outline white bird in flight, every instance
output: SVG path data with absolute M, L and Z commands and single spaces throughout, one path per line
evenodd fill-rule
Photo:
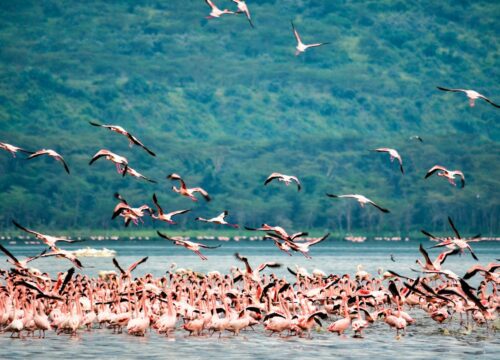
M 297 56 L 301 53 L 303 53 L 309 48 L 318 47 L 324 45 L 329 44 L 329 42 L 318 43 L 308 44 L 304 44 L 301 39 L 299 34 L 294 25 L 292 21 L 291 23 L 293 32 L 297 42 L 296 51 L 295 55 Z
M 465 93 L 469 100 L 470 107 L 474 107 L 475 105 L 475 101 L 478 99 L 482 99 L 486 101 L 492 105 L 497 108 L 500 108 L 500 105 L 497 104 L 492 101 L 483 95 L 474 90 L 460 89 L 452 89 L 441 87 L 436 87 L 440 90 L 450 92 L 461 92 Z
M 366 197 L 362 195 L 356 194 L 337 195 L 331 194 L 325 194 L 328 196 L 334 198 L 351 198 L 356 199 L 360 204 L 362 208 L 366 204 L 370 204 L 372 205 L 381 211 L 385 213 L 391 212 L 387 209 L 381 207 L 371 200 Z
M 403 175 L 404 173 L 403 162 L 401 157 L 397 150 L 389 148 L 378 148 L 373 150 L 373 151 L 380 152 L 384 152 L 389 153 L 391 162 L 395 161 L 393 160 L 396 159 L 397 159 L 400 165 L 400 170 Z

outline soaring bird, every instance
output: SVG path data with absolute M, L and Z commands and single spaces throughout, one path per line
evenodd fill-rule
M 475 101 L 478 99 L 482 99 L 486 101 L 492 105 L 497 108 L 500 108 L 500 105 L 495 104 L 495 103 L 483 95 L 473 90 L 459 89 L 450 89 L 438 86 L 437 88 L 440 90 L 450 92 L 461 92 L 465 93 L 469 100 L 469 103 L 471 107 L 475 107 Z
M 156 154 L 149 149 L 145 145 L 129 132 L 124 129 L 123 127 L 116 125 L 107 125 L 101 124 L 94 122 L 89 121 L 90 124 L 94 126 L 101 127 L 105 128 L 109 130 L 125 136 L 129 139 L 129 146 L 136 145 L 141 147 L 151 155 L 156 157 Z
M 28 269 L 27 264 L 32 261 L 37 259 L 47 252 L 45 250 L 41 253 L 35 256 L 25 258 L 24 260 L 19 260 L 8 250 L 3 246 L 0 243 L 0 251 L 1 251 L 8 257 L 7 261 L 17 267 L 15 268 L 26 270 Z
M 179 189 L 173 185 L 172 189 L 173 191 L 178 193 L 189 198 L 194 201 L 198 201 L 198 200 L 194 195 L 195 193 L 199 193 L 204 197 L 206 201 L 210 201 L 211 199 L 209 195 L 205 190 L 200 187 L 192 188 L 187 188 L 185 183 L 183 179 L 177 174 L 173 173 L 167 176 L 167 178 L 171 180 L 178 180 L 180 183 L 180 187 Z
M 225 211 L 213 218 L 207 219 L 200 217 L 198 217 L 194 220 L 198 221 L 210 223 L 213 223 L 221 225 L 225 225 L 230 226 L 234 228 L 238 228 L 240 226 L 236 224 L 231 224 L 226 221 L 225 218 L 229 214 L 228 211 Z
M 124 157 L 116 154 L 110 151 L 105 149 L 101 149 L 93 156 L 89 163 L 89 165 L 91 165 L 97 160 L 103 157 L 107 160 L 111 161 L 111 162 L 115 163 L 116 167 L 118 173 L 123 175 L 124 177 L 128 172 L 128 162 L 127 158 Z
M 0 149 L 6 150 L 7 151 L 11 153 L 14 158 L 16 157 L 16 153 L 19 152 L 21 152 L 29 154 L 33 154 L 33 152 L 26 150 L 23 149 L 19 147 L 6 143 L 4 143 L 0 142 Z
M 291 23 L 293 32 L 297 42 L 296 51 L 295 55 L 297 56 L 301 53 L 303 53 L 309 48 L 318 47 L 324 45 L 329 44 L 329 42 L 318 43 L 308 44 L 307 45 L 302 42 L 300 37 L 292 21 Z
M 154 213 L 150 216 L 154 219 L 166 222 L 170 224 L 176 224 L 172 219 L 172 217 L 177 215 L 186 213 L 192 210 L 181 210 L 168 213 L 165 213 L 159 204 L 156 194 L 153 194 L 153 202 L 155 205 L 158 211 L 158 215 L 154 214 Z
M 451 185 L 456 186 L 454 179 L 457 176 L 459 176 L 461 181 L 461 187 L 463 188 L 465 185 L 465 178 L 463 172 L 459 170 L 454 170 L 452 171 L 447 169 L 442 166 L 438 165 L 436 165 L 429 169 L 425 176 L 425 180 L 426 179 L 432 175 L 437 172 L 437 176 L 443 177 L 447 178 L 448 181 Z
M 418 135 L 412 135 L 414 136 L 410 136 L 410 140 L 417 140 L 421 142 L 423 142 L 423 139 Z
M 291 250 L 299 252 L 303 254 L 306 258 L 311 259 L 312 257 L 308 254 L 310 245 L 311 246 L 317 244 L 325 240 L 329 237 L 330 233 L 328 233 L 325 235 L 319 238 L 310 240 L 306 242 L 295 242 L 285 238 L 282 238 L 278 235 L 276 235 L 268 233 L 267 235 L 271 237 L 277 238 L 281 238 L 290 248 Z
M 127 173 L 131 176 L 136 178 L 143 179 L 151 183 L 157 183 L 156 181 L 149 178 L 143 175 L 131 167 L 129 165 L 126 170 Z M 124 172 L 125 172 L 125 169 L 123 168 L 119 171 Z
M 59 242 L 63 242 L 72 243 L 86 241 L 84 240 L 71 240 L 63 238 L 60 238 L 48 235 L 42 234 L 38 232 L 28 229 L 24 227 L 19 224 L 14 220 L 12 220 L 12 223 L 18 228 L 23 231 L 33 235 L 51 248 L 57 248 L 56 243 Z
M 207 260 L 207 258 L 200 252 L 200 248 L 213 249 L 218 248 L 222 245 L 214 246 L 209 246 L 199 243 L 193 242 L 186 240 L 172 238 L 158 231 L 157 230 L 157 234 L 161 237 L 167 240 L 172 241 L 176 245 L 182 246 L 189 250 L 193 251 L 195 253 L 203 260 Z
M 41 149 L 31 154 L 27 159 L 28 160 L 44 155 L 45 155 L 49 156 L 62 163 L 63 166 L 67 173 L 70 174 L 70 171 L 68 166 L 63 157 L 59 154 L 53 150 L 49 149 Z
M 249 262 L 247 257 L 242 256 L 238 253 L 234 254 L 236 258 L 244 263 L 246 268 L 246 272 L 243 274 L 248 278 L 257 283 L 261 283 L 262 281 L 260 276 L 260 272 L 264 270 L 266 267 L 273 268 L 277 268 L 281 267 L 281 264 L 274 262 L 264 262 L 254 269 L 250 266 Z
M 269 183 L 274 180 L 277 180 L 281 182 L 284 182 L 287 186 L 293 181 L 297 184 L 299 192 L 301 189 L 301 184 L 297 177 L 293 176 L 286 175 L 279 173 L 274 172 L 267 178 L 264 184 L 265 186 Z
M 137 226 L 139 220 L 143 223 L 142 218 L 147 211 L 150 215 L 153 213 L 152 209 L 147 205 L 143 205 L 137 208 L 132 208 L 120 194 L 116 193 L 115 192 L 114 197 L 121 201 L 115 207 L 113 211 L 112 219 L 114 219 L 118 216 L 124 217 L 125 223 L 125 227 L 128 227 L 131 221 Z
M 210 0 L 204 0 L 211 9 L 211 10 L 210 14 L 205 18 L 209 19 L 218 18 L 225 14 L 234 14 L 236 13 L 227 9 L 221 10 Z
M 253 22 L 252 21 L 250 12 L 246 3 L 244 0 L 232 0 L 233 2 L 237 4 L 238 10 L 235 12 L 238 14 L 244 13 L 246 16 L 252 28 L 254 28 Z
M 373 151 L 380 152 L 384 152 L 389 154 L 390 156 L 390 161 L 393 162 L 395 158 L 396 159 L 397 159 L 400 165 L 400 170 L 403 175 L 404 173 L 404 171 L 402 158 L 400 155 L 397 150 L 389 148 L 378 148 L 373 150 Z
M 131 273 L 141 264 L 147 261 L 149 257 L 145 257 L 133 263 L 125 270 L 119 265 L 118 261 L 114 258 L 112 259 L 113 263 L 118 270 L 119 270 L 123 277 L 131 278 Z
M 370 204 L 372 205 L 381 211 L 385 213 L 391 212 L 387 209 L 381 207 L 375 203 L 373 201 L 362 195 L 355 194 L 339 195 L 329 194 L 325 194 L 329 197 L 336 198 L 351 198 L 356 199 L 360 204 L 362 208 L 366 204 Z
M 65 258 L 72 262 L 77 268 L 81 269 L 83 266 L 79 260 L 72 252 L 64 250 L 57 248 L 52 248 L 50 252 L 47 252 L 41 255 L 41 257 L 49 257 L 54 256 L 58 258 Z
M 425 270 L 432 270 L 441 271 L 441 266 L 446 260 L 448 256 L 453 255 L 454 255 L 460 252 L 461 251 L 457 249 L 444 252 L 439 255 L 438 256 L 434 261 L 434 262 L 431 261 L 427 252 L 423 247 L 420 243 L 419 250 L 424 257 L 425 261 L 425 264 L 420 261 L 419 259 L 415 261 Z
M 477 261 L 479 261 L 468 242 L 476 242 L 481 241 L 481 235 L 479 234 L 475 236 L 471 239 L 462 239 L 455 225 L 450 217 L 448 217 L 448 221 L 456 237 L 451 237 L 444 239 L 438 244 L 430 248 L 443 247 L 445 246 L 453 249 L 457 248 L 462 253 L 465 249 L 469 250 L 473 258 Z M 421 231 L 425 234 L 430 237 L 435 238 L 435 237 L 427 232 Z

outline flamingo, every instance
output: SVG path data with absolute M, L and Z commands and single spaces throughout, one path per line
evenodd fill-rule
M 60 238 L 48 235 L 42 234 L 32 230 L 26 228 L 17 223 L 14 219 L 12 222 L 15 226 L 23 231 L 33 235 L 51 248 L 57 248 L 56 243 L 59 242 L 73 243 L 78 242 L 82 242 L 86 240 L 71 240 L 63 238 Z
M 113 263 L 115 266 L 120 272 L 122 276 L 122 277 L 131 279 L 130 278 L 132 277 L 131 274 L 140 264 L 145 263 L 148 259 L 148 257 L 145 257 L 133 263 L 125 270 L 121 267 L 116 259 L 117 258 L 113 258 Z
M 8 250 L 2 245 L 0 243 L 0 251 L 1 251 L 8 257 L 7 261 L 15 266 L 19 269 L 25 270 L 29 270 L 27 266 L 28 263 L 41 257 L 47 251 L 44 251 L 40 254 L 32 257 L 28 257 L 23 260 L 19 260 Z
M 246 272 L 244 274 L 245 277 L 254 281 L 257 283 L 261 282 L 260 276 L 260 272 L 262 272 L 266 267 L 273 268 L 277 268 L 281 267 L 281 264 L 274 262 L 264 262 L 254 269 L 250 266 L 249 262 L 247 257 L 242 256 L 238 253 L 234 254 L 236 258 L 244 263 L 246 268 Z
M 72 252 L 64 250 L 57 248 L 52 248 L 50 252 L 47 252 L 39 256 L 42 257 L 48 257 L 55 256 L 58 258 L 62 257 L 67 259 L 73 263 L 77 268 L 81 269 L 83 266 L 79 260 Z
M 143 175 L 131 167 L 129 166 L 125 169 L 120 169 L 119 173 L 120 172 L 124 173 L 126 170 L 126 173 L 133 177 L 146 180 L 147 181 L 151 183 L 157 183 L 156 181 L 149 178 Z
M 185 183 L 184 180 L 177 174 L 173 173 L 167 176 L 167 178 L 171 180 L 178 180 L 180 183 L 181 187 L 179 189 L 173 185 L 172 189 L 173 191 L 178 193 L 189 198 L 193 201 L 198 201 L 198 200 L 194 195 L 195 193 L 199 193 L 204 197 L 207 202 L 211 200 L 210 196 L 209 195 L 205 190 L 200 187 L 192 188 L 187 188 Z
M 221 10 L 210 0 L 204 0 L 211 9 L 210 15 L 205 18 L 209 19 L 218 18 L 225 14 L 234 14 L 236 13 L 227 9 Z
M 395 158 L 396 159 L 397 159 L 400 165 L 400 170 L 403 175 L 404 175 L 404 171 L 402 158 L 401 157 L 397 150 L 389 148 L 378 148 L 373 150 L 373 151 L 380 152 L 385 152 L 389 154 L 390 156 L 390 161 L 393 162 Z
M 329 44 L 329 42 L 318 43 L 308 44 L 307 45 L 302 42 L 300 37 L 292 21 L 291 23 L 293 32 L 297 42 L 296 51 L 295 55 L 297 56 L 301 53 L 303 53 L 309 48 L 318 47 L 324 45 Z
M 28 154 L 33 154 L 33 152 L 29 151 L 13 145 L 6 143 L 4 143 L 0 142 L 0 149 L 6 150 L 6 151 L 10 152 L 14 159 L 16 157 L 16 153 L 18 152 L 22 152 Z
M 492 101 L 483 95 L 474 90 L 458 89 L 452 89 L 441 87 L 436 87 L 440 90 L 450 92 L 463 92 L 468 98 L 470 107 L 474 107 L 475 105 L 475 101 L 478 99 L 482 99 L 489 103 L 495 107 L 500 109 L 500 105 L 496 104 Z
M 442 247 L 444 246 L 454 248 L 458 248 L 460 252 L 464 252 L 466 249 L 469 250 L 473 258 L 478 262 L 478 259 L 471 247 L 468 243 L 471 242 L 475 242 L 480 241 L 480 234 L 476 235 L 471 239 L 462 239 L 460 235 L 451 218 L 448 216 L 448 221 L 456 237 L 454 238 L 449 238 L 445 239 L 436 245 L 430 248 Z M 434 236 L 424 231 L 421 231 L 425 234 L 433 238 L 435 238 Z
M 228 211 L 225 211 L 213 218 L 207 219 L 200 217 L 195 218 L 196 221 L 219 224 L 220 225 L 226 225 L 235 228 L 239 228 L 239 225 L 235 224 L 231 224 L 226 221 L 225 218 L 229 215 Z
M 325 194 L 329 197 L 336 198 L 352 198 L 357 200 L 361 206 L 363 208 L 365 204 L 369 204 L 372 205 L 381 211 L 385 213 L 391 212 L 387 209 L 381 207 L 375 203 L 373 201 L 362 195 L 356 194 L 339 195 L 329 194 Z
M 311 259 L 312 257 L 308 254 L 310 249 L 308 248 L 311 246 L 319 243 L 325 240 L 329 237 L 330 233 L 327 233 L 327 234 L 319 238 L 313 239 L 306 242 L 295 242 L 292 240 L 287 239 L 289 238 L 282 238 L 291 250 L 299 252 L 303 254 L 306 258 Z M 275 237 L 280 237 L 273 234 L 267 234 L 268 236 Z
M 293 181 L 297 184 L 299 192 L 301 189 L 301 184 L 297 177 L 293 176 L 286 175 L 274 172 L 267 178 L 264 184 L 265 186 L 269 183 L 274 180 L 277 180 L 281 182 L 284 182 L 287 186 Z
M 207 258 L 200 252 L 200 248 L 213 249 L 220 247 L 222 245 L 214 246 L 209 246 L 199 243 L 193 242 L 186 240 L 177 239 L 171 238 L 166 235 L 161 233 L 162 232 L 157 231 L 157 234 L 161 237 L 167 240 L 174 242 L 175 245 L 179 245 L 184 247 L 189 250 L 193 251 L 195 253 L 203 260 L 207 260 Z
M 439 271 L 441 270 L 441 266 L 445 261 L 449 255 L 453 255 L 457 254 L 460 250 L 457 249 L 444 252 L 438 255 L 438 256 L 434 261 L 434 262 L 431 261 L 427 252 L 423 247 L 420 243 L 419 250 L 422 254 L 423 255 L 425 260 L 425 264 L 422 263 L 419 259 L 415 261 L 425 270 L 435 270 Z
M 438 165 L 436 165 L 429 169 L 425 176 L 425 180 L 426 179 L 432 175 L 437 172 L 437 176 L 444 177 L 448 179 L 448 180 L 451 185 L 456 186 L 456 184 L 454 180 L 456 176 L 459 176 L 461 181 L 461 187 L 464 188 L 465 184 L 465 178 L 463 172 L 459 170 L 454 170 L 452 171 L 447 169 L 442 166 Z
M 254 25 L 252 21 L 250 12 L 246 3 L 244 0 L 232 0 L 233 2 L 237 4 L 238 9 L 235 14 L 239 14 L 244 13 L 246 16 L 248 21 L 252 28 L 254 28 Z
M 165 214 L 163 210 L 159 204 L 156 194 L 153 194 L 153 202 L 158 210 L 158 215 L 152 214 L 152 218 L 158 220 L 166 222 L 170 224 L 176 224 L 172 219 L 174 216 L 186 213 L 192 211 L 190 210 L 183 210 L 175 211 L 168 213 Z
M 128 162 L 127 158 L 124 157 L 116 154 L 110 151 L 105 149 L 101 149 L 93 156 L 89 163 L 89 165 L 91 165 L 97 160 L 103 157 L 107 160 L 111 161 L 111 162 L 115 163 L 116 167 L 118 173 L 123 175 L 124 177 L 128 172 Z M 122 165 L 124 169 L 122 169 L 120 165 Z
M 129 132 L 127 131 L 122 127 L 117 125 L 105 125 L 90 121 L 89 122 L 90 124 L 94 126 L 101 127 L 105 128 L 109 130 L 125 136 L 129 139 L 129 145 L 131 146 L 136 145 L 141 147 L 152 156 L 156 156 L 156 154 L 149 149 L 145 145 Z
M 28 160 L 41 156 L 46 155 L 53 158 L 61 163 L 68 174 L 70 174 L 70 171 L 68 166 L 63 157 L 55 151 L 50 149 L 41 149 L 31 154 L 27 159 Z

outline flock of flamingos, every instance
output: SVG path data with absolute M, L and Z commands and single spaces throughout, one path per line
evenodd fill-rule
M 176 330 L 183 329 L 191 335 L 237 334 L 261 325 L 269 335 L 292 336 L 312 336 L 312 331 L 327 321 L 326 330 L 339 335 L 349 331 L 356 337 L 363 337 L 363 332 L 375 322 L 383 321 L 399 335 L 406 334 L 406 328 L 416 322 L 408 311 L 426 314 L 438 324 L 454 320 L 468 333 L 475 327 L 486 327 L 487 331 L 495 329 L 499 303 L 497 292 L 500 262 L 473 266 L 464 274 L 458 275 L 443 266 L 447 258 L 466 252 L 478 260 L 470 244 L 480 240 L 479 236 L 463 239 L 452 221 L 448 218 L 453 234 L 446 238 L 439 238 L 425 231 L 425 235 L 438 242 L 434 247 L 447 249 L 433 261 L 421 244 L 419 250 L 424 260 L 416 260 L 421 267 L 415 278 L 388 271 L 374 276 L 359 268 L 355 276 L 332 274 L 314 271 L 311 275 L 302 269 L 288 269 L 294 276 L 290 282 L 273 274 L 265 274 L 266 269 L 280 267 L 275 261 L 252 265 L 252 260 L 238 253 L 234 256 L 241 268 L 234 267 L 229 273 L 210 272 L 206 274 L 183 269 L 167 271 L 165 275 L 156 277 L 151 274 L 134 278 L 133 271 L 149 259 L 145 257 L 125 268 L 113 259 L 117 272 L 105 272 L 96 278 L 76 273 L 75 267 L 80 269 L 84 266 L 72 252 L 61 249 L 58 243 L 77 241 L 39 233 L 12 220 L 15 226 L 35 237 L 49 247 L 41 253 L 21 260 L 0 244 L 0 248 L 13 268 L 0 270 L 0 331 L 18 337 L 39 335 L 45 337 L 45 332 L 52 330 L 57 334 L 76 334 L 98 327 L 111 329 L 113 333 L 122 333 L 124 328 L 129 335 L 145 336 L 151 329 L 171 337 Z M 265 239 L 272 240 L 278 249 L 288 254 L 299 253 L 310 259 L 310 247 L 328 238 L 328 234 L 316 239 L 306 238 L 307 232 L 289 234 L 283 227 L 264 224 L 259 228 L 245 228 L 254 231 L 262 231 Z M 164 212 L 155 194 L 151 197 L 155 208 L 145 205 L 134 208 L 117 192 L 118 202 L 111 218 L 123 218 L 126 226 L 139 221 L 146 215 L 169 224 L 175 224 L 173 218 L 191 210 Z M 154 182 L 131 167 L 126 157 L 102 148 L 91 158 L 90 165 L 101 159 L 113 162 L 121 176 L 129 176 Z M 30 263 L 42 257 L 55 257 L 68 260 L 75 266 L 54 276 L 31 267 Z M 199 195 L 207 201 L 211 200 L 209 193 L 201 187 L 188 187 L 180 175 L 173 173 L 166 177 L 180 186 L 172 186 L 173 191 L 194 201 Z M 46 155 L 60 162 L 69 175 L 70 169 L 63 157 L 52 149 L 44 149 L 34 152 L 1 142 L 0 147 L 15 156 L 17 152 L 29 153 L 28 160 Z M 209 18 L 218 18 L 226 14 L 244 13 L 254 28 L 248 7 L 243 0 L 233 0 L 239 10 L 220 10 L 211 0 L 205 0 L 211 9 Z M 157 232 L 159 236 L 196 253 L 203 260 L 207 259 L 200 251 L 214 247 Z M 462 186 L 466 186 L 463 172 L 436 165 L 427 172 L 426 178 L 434 174 L 446 178 L 453 186 L 457 176 Z M 91 122 L 92 126 L 107 129 L 124 136 L 134 145 L 141 147 L 154 157 L 154 152 L 122 127 Z M 362 206 L 369 204 L 386 214 L 390 211 L 360 194 L 328 195 L 333 198 L 353 198 Z M 297 177 L 273 172 L 265 181 L 265 186 L 271 182 L 294 183 L 300 192 L 302 185 Z M 239 225 L 227 222 L 228 211 L 212 218 L 196 217 L 197 221 L 235 227 Z M 476 99 L 483 99 L 498 108 L 491 100 L 472 90 L 439 88 L 440 90 L 466 93 L 472 107 Z M 292 30 L 297 42 L 297 54 L 328 43 L 304 44 L 292 23 Z M 400 170 L 404 175 L 403 158 L 394 148 L 377 148 L 377 152 L 387 153 L 392 161 L 397 159 Z

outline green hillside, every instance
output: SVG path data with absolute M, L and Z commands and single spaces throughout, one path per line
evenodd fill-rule
M 6 152 L 0 151 L 0 231 L 12 231 L 11 218 L 38 229 L 122 229 L 122 221 L 109 219 L 116 202 L 112 195 L 118 190 L 134 207 L 149 202 L 155 191 L 166 211 L 193 208 L 192 214 L 180 218 L 178 229 L 214 229 L 192 221 L 195 216 L 213 217 L 226 208 L 237 223 L 253 226 L 266 222 L 297 230 L 317 229 L 335 232 L 405 234 L 424 228 L 430 231 L 450 231 L 445 219 L 450 214 L 464 234 L 498 234 L 500 173 L 498 163 L 500 151 L 499 110 L 481 100 L 471 109 L 465 95 L 436 91 L 436 86 L 472 88 L 500 103 L 499 38 L 500 3 L 493 1 L 256 1 L 247 0 L 256 26 L 252 29 L 243 15 L 206 20 L 210 9 L 203 0 L 121 1 L 0 1 L 0 141 L 30 149 L 53 148 L 64 156 L 72 170 L 70 177 L 52 159 L 23 160 L 24 154 L 14 159 Z M 102 147 L 127 157 L 132 167 L 159 182 L 155 185 L 128 177 L 120 178 L 111 163 L 101 160 L 88 167 L 89 159 Z M 183 176 L 189 186 L 202 186 L 213 196 L 212 203 L 194 203 L 172 192 L 166 176 L 173 171 Z M 89 120 L 122 125 L 158 154 L 155 159 L 138 147 L 130 148 L 125 137 L 88 125 Z M 425 172 L 435 164 L 464 171 L 467 183 L 464 189 L 454 188 L 443 179 L 434 176 L 424 181 Z M 362 209 L 354 201 L 326 198 L 325 193 L 361 193 L 392 211 L 386 215 L 370 207 Z M 276 183 L 263 187 L 264 180 L 273 171 L 299 176 L 304 186 L 302 191 Z M 332 43 L 296 57 L 291 19 L 306 43 L 325 41 Z M 396 147 L 403 157 L 406 173 L 403 177 L 396 164 L 391 164 L 387 155 L 368 151 L 376 147 Z M 219 7 L 235 9 L 231 1 L 218 0 Z M 408 138 L 416 133 L 424 139 L 423 143 Z M 149 221 L 139 229 L 151 228 Z

